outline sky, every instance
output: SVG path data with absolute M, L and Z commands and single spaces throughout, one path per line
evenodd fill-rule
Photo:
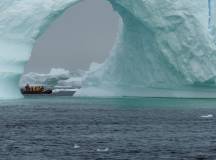
M 116 39 L 117 34 L 119 29 L 119 17 L 117 13 L 113 11 L 111 4 L 109 2 L 102 0 L 86 0 L 72 7 L 68 10 L 50 26 L 48 30 L 37 41 L 32 53 L 31 59 L 28 63 L 25 68 L 25 73 L 29 72 L 48 73 L 51 68 L 64 68 L 70 70 L 74 70 L 81 69 L 86 70 L 92 62 L 102 63 L 108 56 L 111 50 Z

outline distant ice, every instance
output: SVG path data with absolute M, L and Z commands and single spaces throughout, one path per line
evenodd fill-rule
M 50 72 L 46 74 L 34 73 L 33 72 L 23 75 L 20 82 L 20 86 L 22 87 L 26 85 L 27 83 L 31 85 L 42 85 L 47 87 L 52 88 L 60 89 L 65 88 L 69 89 L 74 88 L 80 88 L 81 86 L 82 77 L 85 73 L 85 72 L 81 70 L 75 71 L 71 71 L 60 68 L 52 68 Z

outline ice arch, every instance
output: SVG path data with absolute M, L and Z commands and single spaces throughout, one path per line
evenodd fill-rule
M 194 97 L 216 97 L 214 89 L 216 72 L 216 48 L 213 35 L 215 31 L 214 18 L 211 14 L 215 7 L 211 1 L 205 0 L 174 0 L 165 0 L 161 1 L 155 0 L 106 0 L 111 3 L 114 9 L 119 13 L 122 18 L 123 23 L 118 39 L 111 55 L 104 63 L 93 70 L 90 70 L 84 81 L 84 87 L 79 94 L 90 96 L 172 96 Z M 21 94 L 19 93 L 18 82 L 23 70 L 25 64 L 28 60 L 35 41 L 44 31 L 52 21 L 60 15 L 69 7 L 81 1 L 80 0 L 3 0 L 0 3 L 0 94 L 0 98 L 20 98 Z M 209 23 L 211 23 L 211 31 L 209 31 Z

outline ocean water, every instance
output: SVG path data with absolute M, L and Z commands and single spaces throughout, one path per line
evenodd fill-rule
M 126 97 L 122 98 L 83 98 L 61 97 L 28 97 L 22 100 L 8 101 L 0 101 L 0 159 L 5 160 L 161 160 L 203 160 L 207 159 L 212 160 L 216 159 L 216 99 L 195 99 L 141 98 L 130 98 Z

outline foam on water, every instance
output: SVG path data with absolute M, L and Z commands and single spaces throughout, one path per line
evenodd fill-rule
M 79 145 L 75 144 L 74 147 L 74 149 L 79 149 L 81 147 Z
M 215 116 L 212 114 L 209 114 L 200 116 L 202 118 L 213 118 Z
M 97 152 L 108 152 L 109 150 L 109 148 L 99 148 L 98 147 Z

